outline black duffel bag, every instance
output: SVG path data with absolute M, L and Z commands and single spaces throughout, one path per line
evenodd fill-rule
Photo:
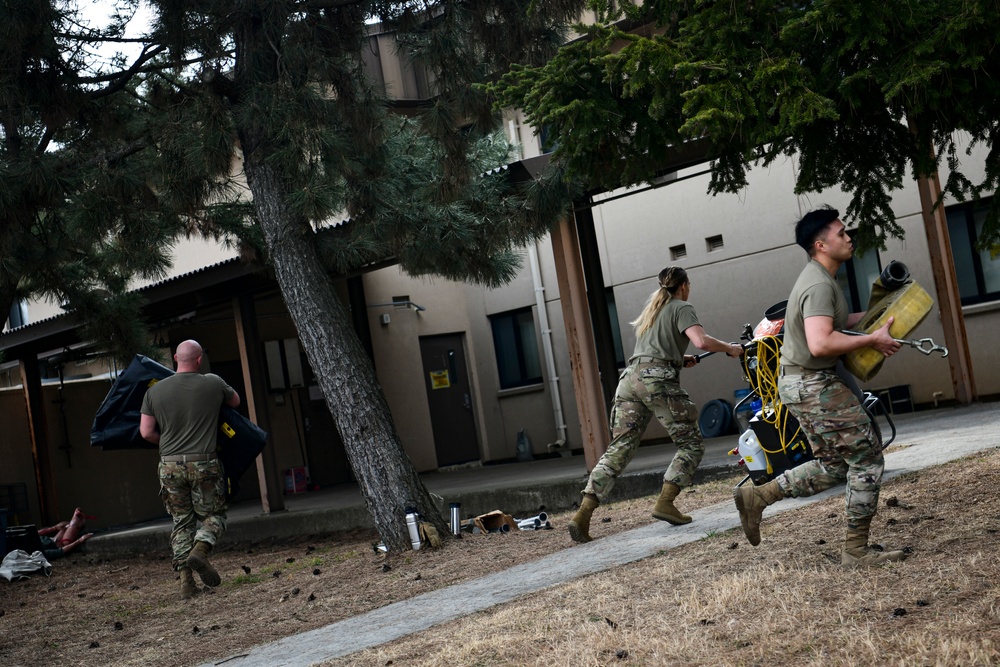
M 107 450 L 126 449 L 149 449 L 157 447 L 141 437 L 139 430 L 142 403 L 146 390 L 156 382 L 174 374 L 173 370 L 143 355 L 136 355 L 126 370 L 119 375 L 95 415 L 91 431 L 91 445 Z M 219 454 L 227 479 L 227 500 L 239 493 L 239 480 L 261 452 L 266 444 L 267 433 L 232 407 L 224 405 L 220 412 L 218 438 Z

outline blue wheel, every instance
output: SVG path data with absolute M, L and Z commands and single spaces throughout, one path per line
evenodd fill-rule
M 716 399 L 706 402 L 702 409 L 699 418 L 699 427 L 704 438 L 713 438 L 728 434 L 732 421 L 732 405 L 724 399 Z

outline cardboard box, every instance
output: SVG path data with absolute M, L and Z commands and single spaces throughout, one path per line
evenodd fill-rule
M 519 529 L 517 523 L 511 515 L 506 514 L 499 510 L 494 511 L 475 517 L 469 520 L 473 527 L 477 528 L 482 532 L 504 532 L 515 531 Z

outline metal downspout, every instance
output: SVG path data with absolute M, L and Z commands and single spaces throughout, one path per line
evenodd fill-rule
M 528 252 L 540 328 L 542 334 L 543 350 L 550 387 L 557 438 L 556 442 L 552 443 L 548 446 L 550 451 L 565 452 L 567 427 L 564 422 L 561 395 L 559 389 L 559 380 L 556 370 L 552 342 L 552 332 L 549 325 L 546 303 L 539 265 L 537 243 L 531 243 Z

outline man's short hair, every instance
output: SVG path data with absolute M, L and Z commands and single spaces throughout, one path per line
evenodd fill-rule
M 808 213 L 797 222 L 795 228 L 795 239 L 797 244 L 807 251 L 811 257 L 814 253 L 814 243 L 822 234 L 827 227 L 835 220 L 839 218 L 839 211 L 829 206 L 824 206 Z

